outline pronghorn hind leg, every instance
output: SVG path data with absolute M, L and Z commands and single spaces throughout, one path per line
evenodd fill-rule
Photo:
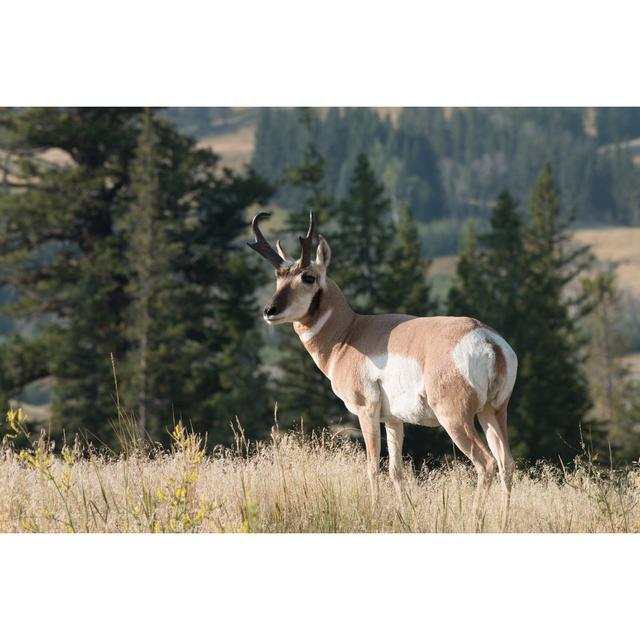
M 364 437 L 367 457 L 367 468 L 371 491 L 371 498 L 373 506 L 377 503 L 378 491 L 378 481 L 380 454 L 381 435 L 380 434 L 380 412 L 378 403 L 365 406 L 359 411 L 358 416 L 361 429 Z
M 402 501 L 403 470 L 402 467 L 402 451 L 404 435 L 404 424 L 400 421 L 387 421 L 385 424 L 389 457 L 389 474 L 397 494 L 398 499 Z
M 484 513 L 485 504 L 489 488 L 496 469 L 496 463 L 476 431 L 472 414 L 468 415 L 443 415 L 436 412 L 436 416 L 455 444 L 473 463 L 478 477 L 472 510 L 472 517 L 475 529 L 478 530 L 481 519 Z
M 490 449 L 497 462 L 503 491 L 502 516 L 502 526 L 503 530 L 507 528 L 514 463 L 510 450 L 507 432 L 507 402 L 497 409 L 487 406 L 477 415 L 485 433 Z

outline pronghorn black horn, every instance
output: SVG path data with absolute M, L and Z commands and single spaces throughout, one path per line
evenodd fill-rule
M 310 264 L 312 244 L 316 226 L 315 214 L 310 210 L 310 221 L 307 233 L 305 237 L 300 236 L 299 239 L 302 249 L 300 261 L 300 266 L 305 267 Z
M 259 221 L 264 218 L 268 218 L 271 214 L 266 212 L 259 212 L 253 219 L 251 224 L 255 239 L 254 241 L 247 242 L 248 246 L 265 258 L 276 268 L 278 268 L 282 265 L 284 261 L 278 254 L 269 244 L 264 237 L 259 228 Z

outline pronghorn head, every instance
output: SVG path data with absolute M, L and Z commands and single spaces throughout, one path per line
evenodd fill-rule
M 331 256 L 329 245 L 324 238 L 320 235 L 315 262 L 311 261 L 312 243 L 316 225 L 314 213 L 310 213 L 310 223 L 306 236 L 299 238 L 302 250 L 300 258 L 296 260 L 287 254 L 279 240 L 276 242 L 277 252 L 270 246 L 259 229 L 259 221 L 271 214 L 263 212 L 253 218 L 252 224 L 255 240 L 247 244 L 266 259 L 275 267 L 276 283 L 276 290 L 270 301 L 264 307 L 264 319 L 270 324 L 279 324 L 303 320 L 308 315 L 317 307 L 322 290 L 326 282 L 326 272 Z

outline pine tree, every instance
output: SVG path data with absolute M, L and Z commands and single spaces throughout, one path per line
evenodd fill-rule
M 568 249 L 568 223 L 561 217 L 560 196 L 555 184 L 550 166 L 547 162 L 530 197 L 529 210 L 530 222 L 525 231 L 525 241 L 527 253 L 527 277 L 523 284 L 523 307 L 527 312 L 522 343 L 518 347 L 523 355 L 520 378 L 520 393 L 515 411 L 515 418 L 520 442 L 524 442 L 540 456 L 552 457 L 562 453 L 568 454 L 577 447 L 580 436 L 580 428 L 590 404 L 583 366 L 584 337 L 580 334 L 576 321 L 580 313 L 577 301 L 565 298 L 566 290 L 579 274 L 584 272 L 589 256 L 587 247 Z
M 125 333 L 129 347 L 123 370 L 128 385 L 122 387 L 124 401 L 136 410 L 137 423 L 142 437 L 146 435 L 158 437 L 170 416 L 171 388 L 166 383 L 163 362 L 167 355 L 179 349 L 178 340 L 184 336 L 175 329 L 185 325 L 175 322 L 175 291 L 185 283 L 172 267 L 179 253 L 180 245 L 169 240 L 173 225 L 180 221 L 178 216 L 166 209 L 160 180 L 161 164 L 163 157 L 157 132 L 158 123 L 151 110 L 146 110 L 142 120 L 142 127 L 132 165 L 130 191 L 133 201 L 119 225 L 127 241 L 126 257 L 130 273 L 126 291 L 130 300 L 125 316 L 126 324 Z
M 427 278 L 430 262 L 421 258 L 421 247 L 418 229 L 413 221 L 409 208 L 405 207 L 402 214 L 388 258 L 388 272 L 386 276 L 384 285 L 385 289 L 384 298 L 388 310 L 393 312 L 419 316 L 432 315 L 435 311 L 435 305 L 431 297 L 431 288 Z
M 505 338 L 521 358 L 522 352 L 520 347 L 522 330 L 526 323 L 526 308 L 523 308 L 520 295 L 526 274 L 523 241 L 523 223 L 514 200 L 507 191 L 503 191 L 498 197 L 490 222 L 490 231 L 476 238 L 471 220 L 468 225 L 458 258 L 454 280 L 448 294 L 448 311 L 451 315 L 475 317 L 496 330 Z M 518 382 L 510 406 L 509 432 L 512 449 L 517 450 L 519 437 L 513 416 L 513 410 L 517 400 L 521 376 L 519 372 Z M 520 455 L 529 454 L 526 450 L 521 450 Z
M 485 307 L 487 294 L 485 283 L 483 279 L 484 273 L 479 267 L 480 256 L 477 244 L 477 240 L 472 220 L 466 224 L 465 233 L 457 259 L 456 270 L 453 281 L 448 293 L 447 307 L 450 314 L 457 316 L 472 316 Z
M 260 344 L 237 339 L 228 327 L 238 312 L 224 302 L 233 293 L 223 288 L 234 282 L 242 307 L 262 283 L 242 266 L 250 263 L 239 241 L 246 231 L 246 207 L 269 198 L 273 189 L 251 170 L 242 176 L 219 166 L 217 157 L 210 150 L 197 148 L 194 140 L 178 133 L 173 125 L 140 109 L 75 108 L 10 110 L 1 113 L 6 132 L 5 149 L 12 165 L 8 190 L 0 194 L 0 283 L 16 291 L 16 302 L 5 307 L 5 313 L 37 323 L 39 331 L 13 337 L 6 347 L 15 365 L 4 383 L 13 390 L 47 375 L 55 380 L 53 426 L 71 433 L 87 431 L 105 442 L 114 442 L 108 420 L 115 418 L 115 390 L 109 354 L 115 354 L 122 397 L 139 413 L 144 413 L 152 435 L 179 415 L 212 434 L 211 442 L 227 438 L 228 423 L 237 412 L 248 410 L 258 431 L 268 430 L 268 394 L 253 356 Z M 219 368 L 219 358 L 236 346 L 238 350 L 237 375 L 256 382 L 253 404 L 232 411 L 224 401 L 228 384 Z M 52 162 L 41 156 L 46 149 L 57 149 L 63 160 Z M 260 317 L 254 313 L 251 328 L 244 325 L 246 336 L 254 331 Z M 233 278 L 243 273 L 242 283 Z
M 194 424 L 205 429 L 210 443 L 230 444 L 234 439 L 230 425 L 238 419 L 246 433 L 252 438 L 263 438 L 269 434 L 274 400 L 269 378 L 263 369 L 260 354 L 263 343 L 262 333 L 256 323 L 260 318 L 255 288 L 265 283 L 264 267 L 239 247 L 227 253 L 224 267 L 225 277 L 217 282 L 206 297 L 206 306 L 210 315 L 191 324 L 186 333 L 185 357 L 194 358 L 181 392 L 184 405 L 181 409 Z
M 388 291 L 387 280 L 390 267 L 390 257 L 395 236 L 395 229 L 390 219 L 390 202 L 364 154 L 359 154 L 347 198 L 340 203 L 336 216 L 339 227 L 331 239 L 333 254 L 332 274 L 336 282 L 342 289 L 353 308 L 360 313 L 381 313 L 390 311 L 385 295 Z
M 257 269 L 255 258 L 248 253 L 243 238 L 246 233 L 246 209 L 254 203 L 264 204 L 272 193 L 272 187 L 252 171 L 239 176 L 229 169 L 219 170 L 217 157 L 208 150 L 194 150 L 191 140 L 184 154 L 185 164 L 180 171 L 187 183 L 185 192 L 189 197 L 167 203 L 167 209 L 175 211 L 184 206 L 185 221 L 171 238 L 182 247 L 171 267 L 182 283 L 175 293 L 175 302 L 171 310 L 173 320 L 169 337 L 177 342 L 177 348 L 166 354 L 163 363 L 168 388 L 167 397 L 171 399 L 176 416 L 180 415 L 208 433 L 210 443 L 230 443 L 233 437 L 229 424 L 238 416 L 249 437 L 256 438 L 268 435 L 271 425 L 272 397 L 259 361 L 262 339 L 259 327 L 262 322 L 257 306 L 256 293 L 265 283 L 263 271 Z M 244 398 L 241 404 L 235 404 L 235 398 Z
M 330 220 L 334 202 L 332 197 L 326 193 L 326 162 L 313 140 L 313 133 L 314 121 L 311 109 L 302 109 L 301 119 L 304 125 L 304 130 L 308 141 L 300 165 L 286 168 L 287 184 L 298 192 L 302 194 L 303 205 L 301 209 L 289 212 L 287 219 L 287 231 L 296 237 L 307 228 L 309 221 L 309 211 L 313 211 L 319 223 L 324 224 Z
M 503 192 L 499 198 L 491 220 L 491 230 L 481 237 L 481 247 L 466 246 L 457 273 L 457 281 L 450 295 L 450 311 L 475 317 L 496 329 L 513 347 L 519 358 L 518 378 L 510 406 L 509 428 L 514 455 L 529 458 L 569 456 L 576 451 L 580 436 L 580 426 L 589 406 L 582 359 L 583 344 L 576 323 L 584 299 L 571 298 L 566 295 L 589 258 L 586 248 L 568 249 L 567 224 L 561 217 L 559 194 L 553 181 L 550 167 L 546 165 L 532 194 L 529 207 L 530 223 L 523 225 L 510 194 Z
M 53 375 L 55 379 L 54 425 L 75 433 L 85 429 L 94 432 L 103 429 L 114 412 L 114 391 L 108 354 L 123 350 L 123 340 L 118 330 L 123 318 L 125 280 L 122 239 L 113 233 L 113 224 L 121 203 L 120 197 L 128 181 L 128 164 L 133 155 L 139 111 L 134 109 L 28 109 L 4 111 L 3 120 L 8 136 L 6 150 L 12 165 L 8 191 L 0 196 L 0 219 L 3 229 L 0 239 L 1 279 L 17 292 L 17 303 L 10 308 L 11 315 L 39 325 L 38 336 L 13 341 L 15 348 L 38 358 L 38 363 L 23 370 L 26 376 L 16 382 L 19 388 L 32 381 L 31 374 Z M 62 161 L 50 162 L 42 157 L 41 150 L 55 148 Z M 34 339 L 42 347 L 34 354 Z

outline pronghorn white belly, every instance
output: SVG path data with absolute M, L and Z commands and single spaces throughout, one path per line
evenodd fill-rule
M 423 371 L 415 359 L 395 354 L 382 354 L 366 360 L 367 378 L 372 385 L 377 385 L 380 395 L 381 416 L 382 421 L 393 419 L 424 426 L 438 426 L 438 422 L 433 412 L 426 401 Z M 376 391 L 372 389 L 372 394 Z

